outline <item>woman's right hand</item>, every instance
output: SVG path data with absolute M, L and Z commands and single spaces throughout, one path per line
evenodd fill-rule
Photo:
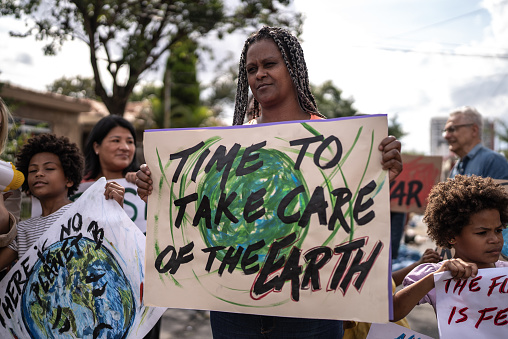
M 152 193 L 153 187 L 153 183 L 151 177 L 151 172 L 146 164 L 142 164 L 136 174 L 137 179 L 136 180 L 137 192 L 139 197 L 146 203 L 147 203 L 148 196 Z

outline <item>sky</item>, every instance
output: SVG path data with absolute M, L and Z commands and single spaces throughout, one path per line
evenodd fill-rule
M 293 7 L 306 15 L 301 38 L 311 82 L 318 85 L 330 79 L 343 93 L 343 97 L 354 99 L 354 107 L 362 113 L 372 114 L 385 113 L 390 118 L 396 116 L 407 135 L 402 138 L 403 150 L 430 154 L 430 121 L 432 117 L 446 117 L 453 108 L 465 105 L 475 106 L 486 118 L 508 120 L 508 0 L 313 0 L 295 0 Z M 43 43 L 31 37 L 23 39 L 9 37 L 8 30 L 24 30 L 23 22 L 3 17 L 0 21 L 0 80 L 30 89 L 43 91 L 49 83 L 63 76 L 92 76 L 87 46 L 81 41 L 69 41 L 55 57 L 44 56 L 42 50 Z M 246 35 L 242 33 L 221 41 L 209 40 L 218 61 L 228 56 L 233 63 L 238 60 Z M 213 62 L 206 60 L 200 67 L 199 77 L 203 84 L 210 82 L 216 69 Z M 160 72 L 151 72 L 145 75 L 145 81 L 161 81 Z

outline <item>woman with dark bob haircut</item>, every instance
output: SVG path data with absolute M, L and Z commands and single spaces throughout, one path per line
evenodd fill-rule
M 129 181 L 135 180 L 135 172 L 140 168 L 135 155 L 136 151 L 136 135 L 135 130 L 131 123 L 122 117 L 115 115 L 110 115 L 101 119 L 93 128 L 89 136 L 84 150 L 85 160 L 85 180 L 96 180 L 103 176 L 108 180 L 114 179 L 125 178 Z M 128 172 L 134 173 L 130 179 Z

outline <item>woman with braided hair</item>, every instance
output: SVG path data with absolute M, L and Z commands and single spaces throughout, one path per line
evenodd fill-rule
M 247 38 L 241 54 L 233 125 L 239 125 L 243 124 L 247 110 L 252 110 L 254 118 L 248 124 L 279 122 L 297 120 L 322 119 L 326 118 L 318 110 L 316 102 L 311 91 L 307 68 L 302 48 L 297 38 L 285 29 L 276 27 L 264 27 Z M 402 171 L 402 163 L 400 155 L 400 143 L 393 135 L 382 140 L 379 149 L 383 154 L 382 161 L 383 169 L 389 170 L 390 182 Z M 249 109 L 249 87 L 254 97 L 253 107 Z M 142 193 L 147 193 L 143 188 Z
M 275 112 L 275 116 L 271 117 L 273 111 L 269 102 L 263 101 L 263 94 L 269 86 L 286 86 L 290 93 L 276 93 L 275 100 L 285 99 L 298 104 L 299 108 L 290 111 L 289 120 L 296 120 L 297 116 L 291 117 L 295 113 L 304 113 L 307 115 L 301 115 L 302 120 L 309 119 L 308 115 L 325 118 L 318 110 L 314 97 L 311 92 L 307 69 L 301 46 L 297 39 L 285 29 L 273 27 L 264 27 L 256 33 L 250 36 L 245 43 L 240 60 L 237 92 L 233 125 L 242 124 L 247 109 L 249 85 L 254 95 L 254 118 L 260 118 L 258 123 L 276 121 L 281 121 L 279 111 Z M 258 66 L 255 58 L 259 55 L 264 60 L 266 73 L 260 74 L 261 82 L 257 85 L 249 81 L 255 81 Z M 263 103 L 264 118 L 260 117 L 260 111 L 259 104 L 261 99 Z M 282 73 L 282 78 L 275 78 L 274 71 Z
M 296 37 L 285 29 L 272 27 L 264 27 L 247 39 L 243 48 L 239 66 L 239 74 L 233 125 L 242 125 L 247 111 L 253 112 L 253 119 L 247 123 L 251 124 L 314 119 L 324 119 L 323 115 L 318 111 L 316 102 L 311 92 L 307 69 L 302 49 Z M 215 338 L 342 338 L 343 334 L 342 321 L 332 320 L 292 318 L 232 313 L 212 311 L 210 316 L 212 331 Z M 382 164 L 384 169 L 389 171 L 390 181 L 402 171 L 400 151 L 400 142 L 393 137 L 386 137 L 378 147 L 382 154 Z M 137 173 L 138 194 L 145 202 L 152 191 L 152 181 L 148 167 L 144 164 Z M 253 106 L 249 109 L 249 87 L 254 97 Z

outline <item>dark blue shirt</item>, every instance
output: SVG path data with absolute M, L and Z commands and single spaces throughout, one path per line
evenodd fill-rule
M 468 154 L 458 161 L 452 169 L 449 176 L 451 178 L 458 174 L 473 175 L 477 175 L 483 177 L 490 177 L 494 179 L 508 179 L 508 160 L 501 155 L 487 148 L 480 144 L 477 144 Z

